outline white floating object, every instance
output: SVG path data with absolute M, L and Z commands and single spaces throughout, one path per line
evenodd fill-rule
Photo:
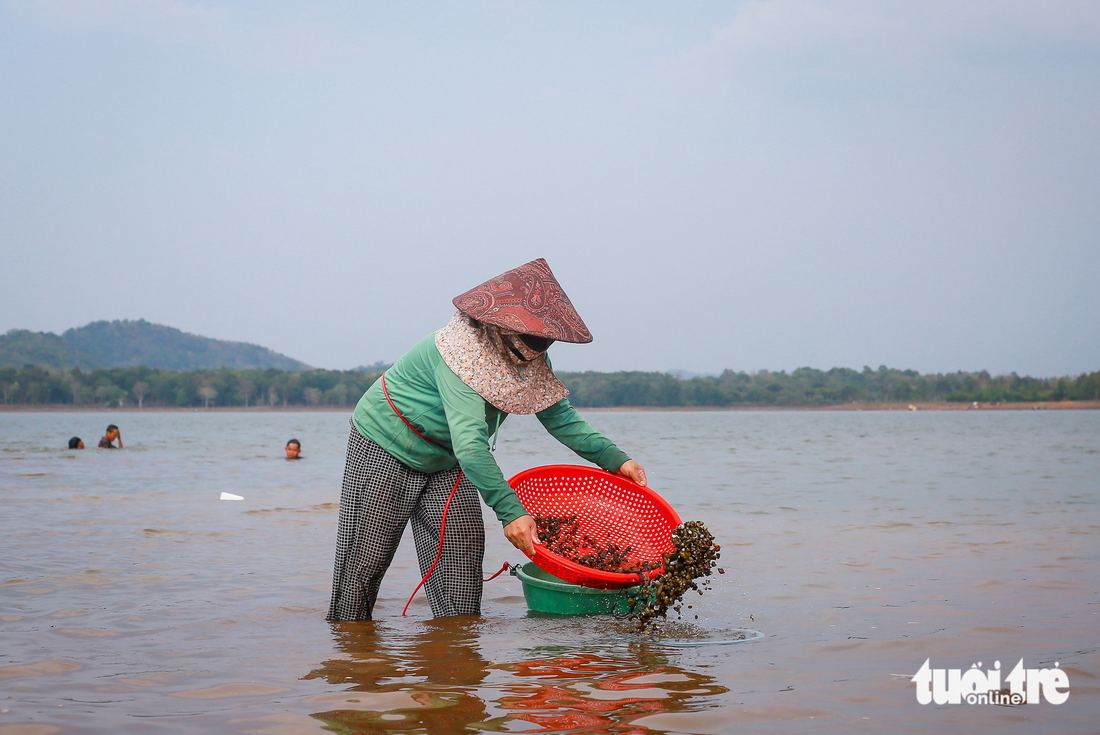
M 226 492 L 222 492 L 220 496 L 220 500 L 244 500 L 243 496 L 238 495 Z

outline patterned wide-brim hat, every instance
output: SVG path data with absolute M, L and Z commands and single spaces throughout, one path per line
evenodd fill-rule
M 479 321 L 513 331 L 569 343 L 589 343 L 594 339 L 544 259 L 539 258 L 495 277 L 454 298 L 453 303 L 460 311 Z

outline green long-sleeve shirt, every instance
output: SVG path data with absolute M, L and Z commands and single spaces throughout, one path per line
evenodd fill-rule
M 386 372 L 386 386 L 393 404 L 416 429 L 439 444 L 434 444 L 415 434 L 391 408 L 383 392 L 381 380 L 375 382 L 360 399 L 353 414 L 353 423 L 358 430 L 404 464 L 418 471 L 432 473 L 459 465 L 504 525 L 527 513 L 504 477 L 489 449 L 489 439 L 508 415 L 493 406 L 460 379 L 445 363 L 436 347 L 434 333 L 422 340 Z M 615 472 L 629 457 L 579 416 L 566 398 L 535 414 L 550 434 L 583 458 L 609 471 Z

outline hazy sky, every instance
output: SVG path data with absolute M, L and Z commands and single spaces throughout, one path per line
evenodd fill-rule
M 178 0 L 0 0 L 0 327 L 56 331 L 102 319 L 142 318 L 203 335 L 258 343 L 320 367 L 339 368 L 392 359 L 450 318 L 452 296 L 529 259 L 546 257 L 596 338 L 592 345 L 553 348 L 559 369 L 717 371 L 872 365 L 940 371 L 984 369 L 1046 376 L 1100 370 L 1100 2 L 1045 0 L 650 2 L 185 2 Z

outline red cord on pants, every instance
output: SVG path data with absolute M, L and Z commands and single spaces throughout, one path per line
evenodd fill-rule
M 406 616 L 407 610 L 419 589 L 424 585 L 434 569 L 440 558 L 443 546 L 444 533 L 447 513 L 453 496 L 457 489 L 462 478 L 462 472 L 461 469 L 459 475 L 455 483 L 445 504 L 441 520 L 440 543 L 435 559 L 429 569 L 408 600 L 401 616 Z M 509 569 L 509 565 L 506 561 L 500 570 L 482 582 L 490 581 Z
M 444 507 L 441 521 L 440 538 L 439 548 L 436 557 L 428 571 L 411 595 L 401 615 L 405 616 L 408 608 L 416 594 L 425 583 L 430 576 L 440 558 L 443 547 L 445 526 L 447 513 L 452 500 L 464 473 L 460 470 L 459 474 L 447 500 Z

